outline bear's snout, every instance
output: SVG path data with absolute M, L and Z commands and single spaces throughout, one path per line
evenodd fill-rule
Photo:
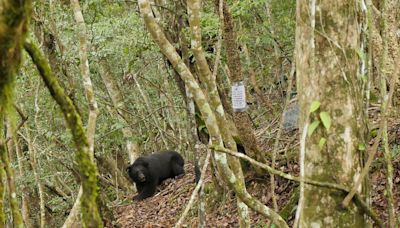
M 138 176 L 139 181 L 141 182 L 145 182 L 146 180 L 146 178 L 144 174 L 143 173 L 139 173 Z

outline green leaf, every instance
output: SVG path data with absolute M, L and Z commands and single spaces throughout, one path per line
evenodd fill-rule
M 372 137 L 376 137 L 378 134 L 378 129 L 372 129 L 370 132 L 370 136 Z
M 321 103 L 318 101 L 313 101 L 310 107 L 310 113 L 312 113 L 319 109 Z
M 317 120 L 315 121 L 309 126 L 308 131 L 308 136 L 310 137 L 318 126 L 319 126 L 320 122 L 321 121 Z
M 321 112 L 320 115 L 321 120 L 324 126 L 328 131 L 331 125 L 331 120 L 330 116 L 328 112 Z
M 326 138 L 322 137 L 319 142 L 319 149 L 322 150 L 322 149 L 325 144 L 327 140 Z
M 358 146 L 358 150 L 363 151 L 367 150 L 366 149 L 366 145 L 364 143 L 360 143 Z

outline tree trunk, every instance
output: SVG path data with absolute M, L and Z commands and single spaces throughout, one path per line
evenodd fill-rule
M 9 160 L 9 154 L 5 142 L 4 138 L 2 134 L 0 134 L 0 156 L 2 169 L 6 170 L 5 171 L 6 182 L 8 187 L 8 194 L 11 207 L 13 226 L 18 228 L 23 227 L 23 222 L 22 218 L 18 204 L 15 183 L 14 172 L 12 168 L 11 169 L 11 164 Z M 3 127 L 3 122 L 1 118 L 1 122 L 0 126 L 2 130 Z
M 7 145 L 10 157 L 13 157 L 15 151 L 15 156 L 17 161 L 18 167 L 17 174 L 20 178 L 24 175 L 26 168 L 24 160 L 22 155 L 21 154 L 20 147 L 15 132 L 15 126 L 13 129 L 12 124 L 10 119 L 6 121 L 7 123 L 7 131 L 6 135 L 7 135 L 6 139 L 10 139 Z M 32 227 L 29 210 L 29 191 L 28 187 L 24 184 L 18 186 L 18 189 L 21 193 L 21 210 L 23 221 L 26 227 Z M 23 117 L 23 121 L 26 120 L 26 117 Z
M 236 35 L 234 29 L 234 24 L 232 16 L 228 5 L 226 0 L 224 0 L 223 3 L 224 20 L 223 23 L 224 28 L 223 33 L 226 50 L 227 62 L 229 69 L 231 73 L 228 75 L 231 82 L 235 83 L 243 80 L 240 58 L 239 54 L 238 45 L 236 41 Z M 260 161 L 265 162 L 265 158 L 259 146 L 255 135 L 252 128 L 252 124 L 248 115 L 246 112 L 233 112 L 233 119 L 239 134 L 240 141 L 246 149 L 246 153 L 250 155 Z M 256 168 L 257 173 L 261 174 L 261 170 Z
M 31 136 L 28 128 L 26 128 L 26 136 L 30 158 L 30 160 L 29 158 L 31 164 L 34 177 L 37 187 L 39 197 L 40 207 L 40 228 L 45 228 L 47 223 L 46 220 L 46 214 L 45 203 L 43 185 L 40 179 L 39 175 L 37 171 L 39 166 L 38 162 L 36 158 L 36 149 L 31 138 Z
M 89 150 L 88 150 L 91 161 L 94 162 L 94 141 L 98 109 L 96 100 L 95 100 L 93 88 L 90 76 L 89 64 L 87 56 L 87 50 L 86 27 L 80 5 L 78 0 L 71 0 L 71 4 L 74 14 L 75 20 L 77 24 L 78 34 L 80 44 L 79 48 L 80 64 L 80 70 L 85 90 L 85 94 L 88 101 L 89 109 L 89 114 L 88 121 L 86 129 L 86 135 L 88 142 Z M 102 222 L 99 215 L 99 218 L 93 217 L 94 218 L 85 217 L 83 212 L 82 221 L 85 227 L 89 224 L 94 225 L 96 224 L 101 226 Z M 78 220 L 75 222 L 79 223 L 80 217 L 75 215 L 79 214 L 75 210 L 79 211 L 83 208 L 78 204 L 80 203 L 75 203 L 69 215 L 70 218 L 72 215 L 72 220 Z M 83 203 L 84 199 L 82 199 L 84 191 L 80 186 L 78 196 L 76 200 Z M 91 224 L 91 219 L 94 223 Z
M 5 175 L 3 175 L 4 169 L 6 174 L 12 214 L 13 218 L 13 224 L 15 228 L 23 227 L 22 217 L 17 202 L 14 181 L 14 175 L 10 164 L 3 132 L 4 132 L 4 119 L 7 114 L 10 119 L 10 112 L 12 108 L 14 88 L 15 77 L 19 69 L 21 63 L 22 49 L 27 34 L 32 4 L 31 0 L 23 1 L 5 0 L 1 2 L 0 13 L 0 42 L 1 46 L 0 51 L 0 152 L 1 162 L 0 167 L 1 184 L 1 194 L 0 223 L 2 227 L 5 223 L 3 190 L 4 192 L 3 182 Z
M 4 165 L 2 162 L 0 165 L 0 227 L 5 227 L 6 225 L 6 216 L 4 208 L 5 202 L 5 197 L 4 199 L 5 193 L 5 184 L 4 186 L 5 180 L 5 174 Z M 0 143 L 0 147 L 2 146 Z M 0 150 L 2 149 L 1 147 Z
M 138 0 L 139 8 L 145 23 L 152 37 L 162 52 L 168 59 L 179 74 L 193 97 L 201 112 L 202 118 L 203 116 L 207 128 L 210 134 L 211 143 L 217 146 L 223 146 L 223 143 L 216 118 L 203 92 L 190 71 L 177 53 L 175 49 L 167 39 L 160 27 L 156 22 L 150 7 L 149 0 Z M 216 152 L 215 157 L 217 165 L 225 182 L 231 187 L 243 203 L 239 206 L 244 206 L 244 203 L 253 209 L 262 214 L 267 218 L 271 219 L 278 227 L 289 227 L 280 216 L 248 193 L 245 187 L 237 178 L 228 165 L 227 156 L 221 152 Z
M 78 192 L 75 202 L 69 214 L 62 227 L 63 228 L 81 227 L 80 217 L 81 205 L 80 200 L 82 196 L 83 191 L 82 190 L 82 186 L 80 186 Z
M 388 98 L 389 100 L 392 96 L 388 96 L 387 91 L 387 80 L 390 78 L 388 72 L 393 72 L 396 67 L 393 62 L 394 61 L 389 61 L 388 48 L 389 41 L 393 46 L 393 39 L 389 39 L 394 35 L 388 36 L 396 31 L 392 30 L 389 32 L 388 25 L 393 23 L 388 23 L 388 0 L 383 0 L 381 12 L 382 12 L 382 42 L 383 50 L 382 55 L 380 61 L 378 72 L 381 84 L 380 90 L 382 103 L 385 103 Z M 388 227 L 392 228 L 396 227 L 396 216 L 393 189 L 393 180 L 394 172 L 393 174 L 392 154 L 389 148 L 388 135 L 388 123 L 387 118 L 383 116 L 387 114 L 386 107 L 381 109 L 381 121 L 384 121 L 383 125 L 383 129 L 382 142 L 384 149 L 384 155 L 386 163 L 386 193 L 388 212 Z M 391 87 L 395 85 L 397 80 L 397 75 L 394 74 L 392 77 L 392 83 Z M 392 54 L 397 51 L 396 49 L 392 50 Z M 391 15 L 392 17 L 395 15 Z M 397 58 L 391 59 L 393 60 Z
M 349 0 L 331 1 L 326 0 L 318 1 L 312 1 L 298 0 L 297 5 L 296 54 L 296 68 L 300 110 L 301 112 L 300 127 L 303 131 L 300 160 L 302 178 L 318 181 L 339 183 L 349 188 L 361 171 L 362 165 L 361 161 L 362 153 L 359 149 L 365 147 L 365 138 L 366 128 L 362 97 L 362 80 L 358 71 L 358 58 L 356 50 L 360 50 L 360 44 L 357 17 L 357 2 Z M 341 210 L 339 206 L 344 197 L 335 190 L 302 184 L 300 191 L 300 200 L 296 217 L 299 227 L 366 227 L 366 221 L 361 210 L 353 202 L 347 210 Z M 360 186 L 359 193 L 363 190 Z
M 131 124 L 129 116 L 125 110 L 128 110 L 124 103 L 124 99 L 120 90 L 115 80 L 108 62 L 105 58 L 101 58 L 99 64 L 100 70 L 100 74 L 110 97 L 118 115 L 118 119 L 123 122 L 127 125 L 121 130 L 125 139 L 128 157 L 131 164 L 135 161 L 134 160 L 140 156 L 140 152 L 138 149 L 139 147 L 138 142 L 134 141 L 133 138 L 134 133 L 132 132 L 130 124 Z
M 102 227 L 102 223 L 97 205 L 97 172 L 98 174 L 97 168 L 93 160 L 93 156 L 90 154 L 89 145 L 82 122 L 81 118 L 72 102 L 62 89 L 51 70 L 47 60 L 44 57 L 40 50 L 34 44 L 26 42 L 24 47 L 32 59 L 51 94 L 60 107 L 64 115 L 68 127 L 71 131 L 77 152 L 76 155 L 76 161 L 78 168 L 83 191 L 81 199 L 82 213 L 82 220 L 85 227 Z
M 200 18 L 201 0 L 189 0 L 187 1 L 189 16 L 188 14 L 192 37 L 192 49 L 200 74 L 200 79 L 206 86 L 208 96 L 210 101 L 210 105 L 216 117 L 217 123 L 219 128 L 225 145 L 230 149 L 237 152 L 236 144 L 230 132 L 229 126 L 218 92 L 215 78 L 213 78 L 205 57 L 201 43 L 201 33 Z M 249 222 L 248 207 L 242 203 L 238 197 L 237 205 L 239 218 L 240 227 L 249 227 Z M 228 158 L 230 167 L 234 172 L 239 182 L 244 185 L 244 177 L 240 163 L 238 159 L 229 156 Z

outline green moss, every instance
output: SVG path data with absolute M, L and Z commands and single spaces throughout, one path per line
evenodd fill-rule
M 20 212 L 19 210 L 19 206 L 17 201 L 15 188 L 14 184 L 14 180 L 13 176 L 14 176 L 12 168 L 10 167 L 10 163 L 8 157 L 9 156 L 7 152 L 5 144 L 3 139 L 1 139 L 2 141 L 0 144 L 0 153 L 1 161 L 7 177 L 8 186 L 9 186 L 8 190 L 9 194 L 9 199 L 11 206 L 11 211 L 13 219 L 13 223 L 14 227 L 21 228 L 23 227 L 22 217 Z
M 5 188 L 4 184 L 6 179 L 5 172 L 5 164 L 2 162 L 0 162 L 0 227 L 5 227 L 6 217 L 4 211 L 4 204 L 5 206 L 4 198 Z M 5 146 L 3 142 L 4 141 L 0 141 L 0 154 L 4 153 Z M 1 120 L 4 118 L 3 113 L 1 107 L 0 108 L 0 118 Z M 4 139 L 3 138 L 3 132 L 4 131 L 0 131 L 0 140 Z M 3 128 L 3 121 L 0 121 L 0 129 L 2 130 Z
M 7 0 L 1 2 L 0 27 L 0 123 L 0 132 L 4 130 L 3 120 L 6 115 L 12 122 L 14 118 L 10 114 L 13 100 L 15 77 L 19 69 L 21 62 L 21 51 L 27 32 L 32 5 L 30 0 L 24 1 L 19 1 Z M 1 167 L 0 171 L 1 181 L 7 176 L 8 190 L 10 194 L 10 202 L 14 228 L 15 227 L 23 227 L 23 222 L 16 196 L 14 181 L 13 171 L 9 164 L 8 154 L 5 143 L 3 134 L 0 134 L 0 147 Z M 2 181 L 0 189 L 1 193 L 0 223 L 4 224 L 3 192 L 4 188 Z M 6 175 L 4 177 L 4 170 Z
M 5 205 L 4 199 L 4 195 L 5 189 L 4 185 L 5 181 L 5 177 L 4 166 L 2 162 L 0 165 L 0 227 L 5 227 L 6 217 L 4 211 L 4 203 Z

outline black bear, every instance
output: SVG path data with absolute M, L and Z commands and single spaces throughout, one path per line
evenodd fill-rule
M 149 155 L 140 157 L 134 161 L 132 165 L 128 166 L 127 171 L 129 176 L 135 183 L 139 194 L 132 199 L 137 200 L 142 200 L 149 197 L 153 196 L 155 194 L 157 186 L 164 180 L 170 178 L 176 177 L 184 174 L 184 160 L 178 152 L 174 151 L 162 151 Z

